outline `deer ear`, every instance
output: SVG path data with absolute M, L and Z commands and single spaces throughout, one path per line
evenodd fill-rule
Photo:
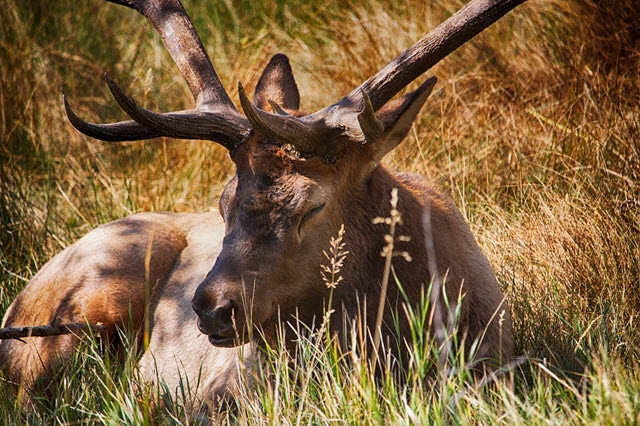
M 375 113 L 376 117 L 381 123 L 384 130 L 382 134 L 371 144 L 375 161 L 380 161 L 386 154 L 392 150 L 405 138 L 409 131 L 413 122 L 430 94 L 437 80 L 434 76 L 427 80 L 416 90 L 388 103 Z
M 281 107 L 288 110 L 298 110 L 300 106 L 300 97 L 297 85 L 294 78 L 289 61 L 287 56 L 282 54 L 275 54 L 265 68 L 259 80 L 255 91 L 253 104 L 257 107 L 264 110 L 269 105 L 269 101 L 273 101 Z

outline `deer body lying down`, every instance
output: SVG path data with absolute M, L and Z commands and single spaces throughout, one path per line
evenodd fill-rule
M 176 0 L 113 0 L 136 9 L 151 21 L 183 74 L 196 101 L 196 109 L 159 115 L 140 107 L 107 76 L 107 82 L 118 104 L 134 120 L 109 124 L 91 124 L 77 117 L 65 101 L 68 119 L 82 133 L 107 141 L 136 140 L 161 136 L 212 140 L 228 149 L 237 173 L 225 188 L 219 204 L 224 225 L 216 214 L 138 214 L 100 227 L 58 255 L 39 272 L 16 299 L 5 316 L 4 326 L 35 325 L 88 321 L 104 323 L 111 339 L 117 328 L 131 326 L 138 332 L 146 327 L 151 339 L 139 363 L 144 376 L 153 381 L 157 374 L 174 390 L 186 376 L 192 384 L 200 377 L 199 401 L 225 395 L 236 387 L 238 367 L 255 357 L 250 341 L 257 335 L 276 341 L 278 322 L 296 319 L 310 326 L 322 316 L 331 292 L 322 280 L 319 266 L 327 262 L 322 252 L 344 224 L 349 255 L 341 271 L 342 279 L 332 298 L 341 316 L 362 320 L 372 336 L 378 334 L 401 362 L 411 337 L 402 306 L 417 304 L 434 277 L 446 277 L 442 299 L 455 304 L 461 296 L 459 338 L 468 353 L 476 345 L 475 359 L 491 367 L 511 358 L 511 323 L 508 307 L 487 259 L 481 252 L 461 214 L 449 200 L 419 177 L 390 171 L 379 162 L 403 140 L 436 82 L 432 77 L 411 92 L 391 100 L 407 84 L 523 0 L 475 0 L 335 104 L 312 114 L 300 113 L 300 95 L 287 58 L 277 54 L 265 68 L 251 102 L 241 85 L 239 91 L 242 115 L 225 92 L 181 4 Z M 0 343 L 0 359 L 12 381 L 28 383 L 50 373 L 55 356 L 68 357 L 78 342 L 72 336 Z M 407 252 L 413 260 L 393 259 L 393 269 L 405 292 L 404 296 L 393 281 L 384 299 L 380 298 L 385 259 L 380 255 L 388 228 L 371 220 L 390 216 L 390 193 L 398 190 L 398 207 L 403 220 L 396 233 L 410 238 L 396 242 L 395 250 Z M 378 300 L 383 299 L 385 308 L 380 330 L 375 323 Z M 342 332 L 343 320 L 331 321 L 336 333 Z M 431 232 L 423 230 L 424 214 L 429 216 Z
M 134 329 L 142 346 L 145 312 L 149 315 L 149 343 L 139 362 L 141 376 L 151 383 L 159 377 L 176 396 L 186 377 L 191 385 L 200 382 L 200 389 L 193 389 L 195 398 L 184 403 L 195 404 L 224 395 L 235 388 L 239 359 L 251 357 L 251 348 L 216 348 L 197 330 L 195 313 L 191 307 L 191 300 L 199 283 L 207 273 L 221 250 L 224 225 L 217 212 L 198 214 L 176 213 L 140 213 L 100 226 L 57 255 L 36 274 L 14 301 L 4 316 L 3 325 L 16 327 L 36 324 L 101 323 L 106 326 L 105 339 L 118 338 L 117 328 L 124 330 Z M 60 336 L 19 340 L 0 340 L 0 362 L 9 380 L 18 385 L 32 386 L 34 380 L 46 380 L 55 373 L 56 365 L 71 359 L 80 338 L 69 334 Z

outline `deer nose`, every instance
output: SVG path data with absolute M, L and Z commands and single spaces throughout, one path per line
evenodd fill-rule
M 192 306 L 198 317 L 198 329 L 204 334 L 208 335 L 210 343 L 215 346 L 228 347 L 235 346 L 236 334 L 233 319 L 235 306 L 230 299 L 210 310 L 204 307 L 194 299 Z

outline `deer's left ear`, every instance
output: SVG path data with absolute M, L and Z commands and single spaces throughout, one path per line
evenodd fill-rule
M 283 54 L 275 54 L 265 68 L 260 78 L 255 91 L 253 105 L 259 108 L 265 110 L 271 101 L 288 110 L 298 110 L 300 106 L 300 97 L 297 85 L 293 76 L 292 70 L 287 56 Z
M 376 117 L 382 125 L 383 131 L 381 135 L 371 144 L 375 161 L 380 161 L 385 155 L 396 147 L 407 135 L 414 120 L 430 94 L 437 80 L 434 76 L 427 80 L 416 90 L 388 103 L 375 113 Z

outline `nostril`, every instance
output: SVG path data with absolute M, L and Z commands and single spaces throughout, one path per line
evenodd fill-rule
M 217 307 L 212 313 L 213 320 L 218 324 L 220 329 L 227 328 L 231 328 L 233 325 L 233 315 L 235 307 L 232 301 L 228 301 L 224 306 Z
M 227 300 L 223 303 L 218 305 L 212 309 L 206 305 L 194 299 L 192 303 L 192 307 L 198 317 L 198 328 L 201 332 L 210 336 L 223 337 L 223 336 L 230 337 L 235 336 L 234 321 L 234 312 L 235 306 L 232 300 Z

